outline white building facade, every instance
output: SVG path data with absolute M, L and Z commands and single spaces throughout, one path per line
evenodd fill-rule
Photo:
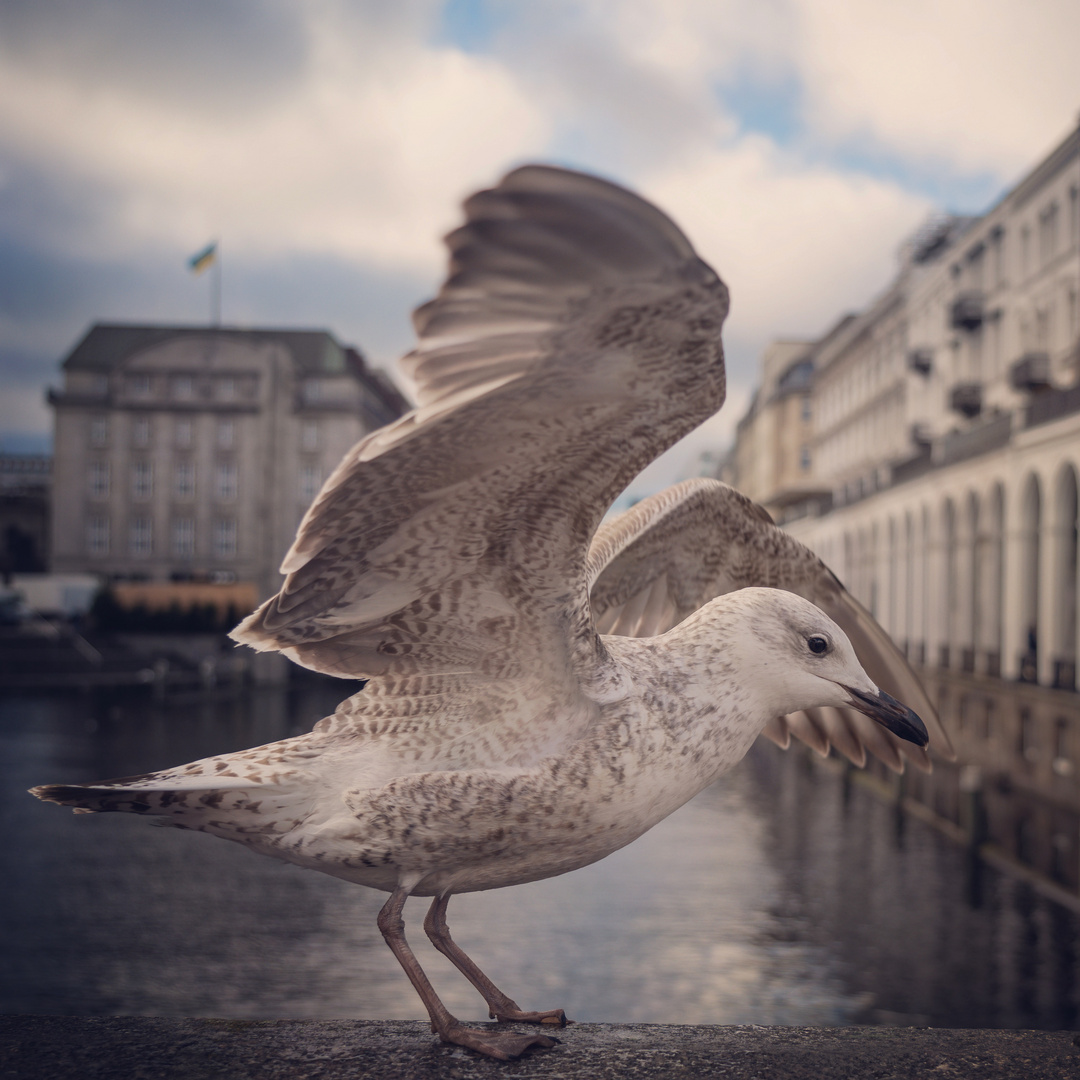
M 785 526 L 819 553 L 918 663 L 1068 689 L 1076 687 L 1078 648 L 1077 498 L 1080 452 L 1080 134 L 1077 129 L 981 219 L 941 218 L 906 246 L 897 278 L 878 300 L 815 350 L 813 450 L 817 479 L 832 486 L 832 509 L 822 515 L 809 505 L 789 512 Z

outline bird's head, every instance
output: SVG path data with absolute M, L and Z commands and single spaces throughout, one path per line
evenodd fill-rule
M 740 681 L 769 717 L 822 706 L 855 708 L 900 738 L 924 747 L 929 741 L 926 727 L 915 712 L 878 688 L 863 669 L 846 634 L 832 619 L 810 602 L 790 592 L 766 588 L 747 588 L 718 598 L 701 611 L 715 605 L 724 631 L 723 652 L 737 656 Z

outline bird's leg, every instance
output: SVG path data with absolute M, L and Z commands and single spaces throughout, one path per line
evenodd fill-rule
M 542 1012 L 523 1012 L 516 1003 L 490 981 L 475 963 L 451 938 L 446 918 L 449 894 L 435 898 L 425 919 L 424 928 L 436 949 L 445 955 L 472 984 L 483 997 L 489 1007 L 489 1016 L 501 1022 L 528 1022 L 564 1026 L 567 1022 L 564 1011 L 559 1009 Z
M 433 1032 L 444 1042 L 460 1045 L 504 1061 L 518 1056 L 531 1046 L 551 1047 L 557 1044 L 558 1040 L 539 1034 L 531 1035 L 469 1028 L 450 1014 L 439 998 L 405 939 L 402 909 L 410 891 L 399 887 L 392 894 L 379 913 L 378 926 L 384 938 L 416 990 L 429 1014 Z

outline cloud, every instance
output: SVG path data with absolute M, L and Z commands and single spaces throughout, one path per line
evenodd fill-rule
M 755 377 L 756 357 L 771 336 L 820 333 L 842 310 L 861 305 L 888 280 L 898 242 L 926 214 L 928 190 L 971 209 L 1049 148 L 1080 102 L 1074 51 L 1080 9 L 1063 0 L 1023 7 L 1000 0 L 912 0 L 904 5 L 832 0 L 504 0 L 485 2 L 310 0 L 7 0 L 0 8 L 0 284 L 7 283 L 10 302 L 0 301 L 0 363 L 6 386 L 32 388 L 94 317 L 190 322 L 205 317 L 203 284 L 185 276 L 184 258 L 215 236 L 223 244 L 226 320 L 325 326 L 385 361 L 409 345 L 408 310 L 434 290 L 446 258 L 437 238 L 457 223 L 459 199 L 524 160 L 547 159 L 594 170 L 644 191 L 673 216 L 733 289 L 733 309 L 725 335 L 731 386 L 730 404 L 698 441 L 727 437 Z M 687 470 L 697 453 L 680 449 Z
M 169 0 L 6 0 L 0 13 L 0 56 L 4 64 L 30 68 L 53 80 L 60 79 L 95 97 L 107 92 L 137 95 L 165 105 L 212 114 L 264 108 L 288 95 L 301 79 L 308 60 L 308 36 L 301 7 L 278 0 L 262 0 L 258 4 L 237 0 L 186 0 L 181 5 Z
M 907 0 L 903 3 L 864 3 L 859 0 L 797 0 L 799 31 L 792 36 L 792 58 L 805 86 L 804 115 L 807 126 L 819 136 L 837 142 L 868 142 L 903 156 L 915 155 L 956 171 L 988 170 L 1008 178 L 1046 152 L 1064 132 L 1080 102 L 1080 67 L 1075 60 L 1080 39 L 1080 7 L 1072 0 L 1043 0 L 1029 5 L 1007 0 Z
M 715 267 L 731 288 L 732 306 L 727 332 L 734 337 L 755 342 L 771 336 L 818 334 L 842 310 L 863 304 L 884 285 L 895 268 L 895 249 L 929 211 L 929 203 L 887 182 L 804 163 L 761 136 L 749 136 L 726 148 L 704 151 L 671 170 L 658 171 L 643 181 L 643 189 L 679 221 L 703 257 Z
M 430 266 L 437 257 L 434 237 L 449 224 L 454 200 L 495 173 L 506 160 L 540 151 L 549 137 L 546 122 L 499 61 L 428 44 L 410 24 L 386 26 L 364 20 L 344 6 L 310 4 L 303 71 L 290 68 L 283 79 L 289 93 L 233 97 L 233 83 L 226 79 L 221 96 L 233 106 L 207 111 L 201 97 L 144 95 L 143 78 L 112 78 L 105 49 L 95 55 L 102 77 L 88 89 L 83 68 L 41 61 L 36 50 L 10 56 L 0 70 L 0 129 L 10 161 L 109 193 L 108 213 L 82 222 L 79 231 L 44 229 L 42 240 L 65 252 L 127 254 L 154 243 L 188 248 L 215 234 L 225 246 L 251 252 L 291 250 L 321 251 L 403 267 Z

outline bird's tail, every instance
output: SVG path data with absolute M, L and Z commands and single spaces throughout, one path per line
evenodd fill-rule
M 147 774 L 143 776 L 106 781 L 82 786 L 53 784 L 31 788 L 30 793 L 42 800 L 73 807 L 75 813 L 125 812 L 181 818 L 207 815 L 222 808 L 235 809 L 252 801 L 248 790 L 262 786 L 238 779 L 221 780 L 208 777 L 190 778 L 187 783 L 159 774 Z

